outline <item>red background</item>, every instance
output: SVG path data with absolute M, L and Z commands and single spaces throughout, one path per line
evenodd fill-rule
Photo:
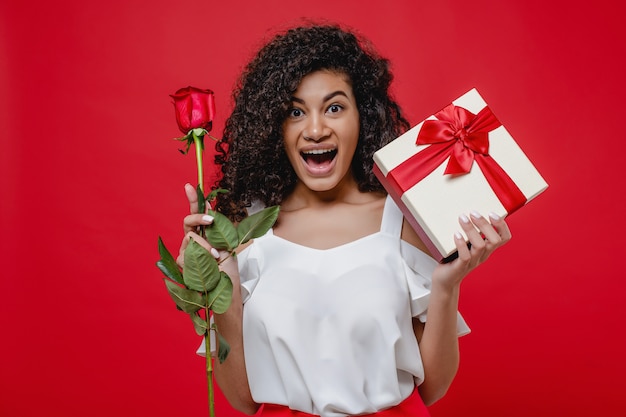
M 187 0 L 22 2 L 5 0 L 0 3 L 0 191 L 1 275 L 0 410 L 1 416 L 201 416 L 206 414 L 204 360 L 194 354 L 199 341 L 188 318 L 174 309 L 155 266 L 157 235 L 174 251 L 182 238 L 180 221 L 187 211 L 182 185 L 196 180 L 193 156 L 182 157 L 171 139 L 179 134 L 168 94 L 188 84 L 215 90 L 219 115 L 214 128 L 218 136 L 231 105 L 229 92 L 240 69 L 266 36 L 303 16 L 329 19 L 354 27 L 368 37 L 393 61 L 396 78 L 394 92 L 414 124 L 472 87 L 477 87 L 550 184 L 548 191 L 509 219 L 514 240 L 464 282 L 461 308 L 474 333 L 462 339 L 461 370 L 447 397 L 431 408 L 433 416 L 622 416 L 626 408 L 623 379 L 626 372 L 623 300 L 624 284 L 624 118 L 626 33 L 619 1 L 555 2 L 530 0 L 498 1 L 284 1 L 216 2 Z M 219 416 L 235 416 L 221 396 L 217 398 Z

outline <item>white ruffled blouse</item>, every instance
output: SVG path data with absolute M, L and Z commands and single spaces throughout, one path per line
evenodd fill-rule
M 296 244 L 274 235 L 271 229 L 265 236 L 258 238 L 238 256 L 244 306 L 243 319 L 244 353 L 251 392 L 255 402 L 287 405 L 293 409 L 327 417 L 372 413 L 400 403 L 424 380 L 424 370 L 412 326 L 412 316 L 426 321 L 432 274 L 437 262 L 416 248 L 400 239 L 403 215 L 389 196 L 386 201 L 380 231 L 346 244 L 326 250 L 319 250 Z M 459 336 L 468 333 L 469 329 L 459 313 L 457 327 Z M 204 354 L 204 345 L 198 351 Z

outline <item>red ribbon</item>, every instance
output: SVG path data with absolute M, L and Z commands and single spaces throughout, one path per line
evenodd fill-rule
M 402 194 L 427 176 L 449 158 L 444 174 L 462 175 L 469 172 L 475 160 L 490 186 L 509 214 L 523 206 L 526 201 L 526 197 L 509 176 L 489 154 L 489 132 L 502 125 L 487 106 L 476 115 L 463 108 L 450 104 L 434 116 L 438 119 L 424 121 L 417 138 L 416 145 L 431 144 L 427 148 L 410 157 L 388 173 L 387 179 L 398 195 Z

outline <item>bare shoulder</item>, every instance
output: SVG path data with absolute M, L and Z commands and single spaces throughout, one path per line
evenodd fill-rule
M 240 245 L 235 249 L 235 253 L 239 254 L 254 242 L 254 239 L 252 239 L 248 241 L 247 242 Z

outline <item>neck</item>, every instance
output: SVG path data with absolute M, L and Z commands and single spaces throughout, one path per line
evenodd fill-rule
M 354 203 L 358 202 L 363 198 L 363 194 L 359 190 L 356 181 L 350 176 L 332 189 L 319 191 L 313 190 L 309 188 L 302 182 L 298 182 L 290 195 L 282 202 L 282 208 L 288 210 L 295 210 L 306 207 L 326 206 L 330 204 L 341 203 Z

